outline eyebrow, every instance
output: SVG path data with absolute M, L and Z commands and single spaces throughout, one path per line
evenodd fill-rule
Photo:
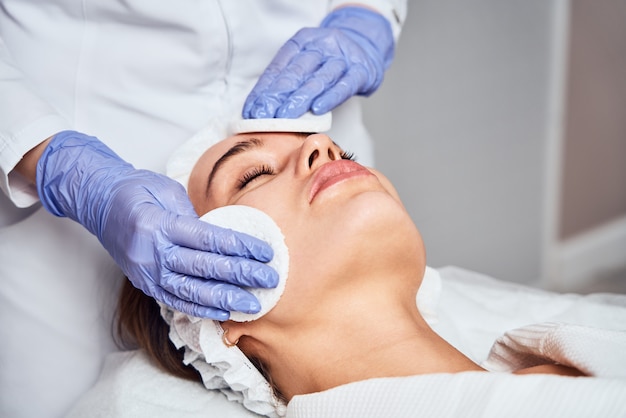
M 209 175 L 208 180 L 206 192 L 208 194 L 212 182 L 218 171 L 222 168 L 224 164 L 234 156 L 250 150 L 262 147 L 264 143 L 261 139 L 252 137 L 242 141 L 238 142 L 234 145 L 219 158 L 214 165 Z

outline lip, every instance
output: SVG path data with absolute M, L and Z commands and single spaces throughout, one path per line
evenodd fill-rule
M 364 167 L 357 163 L 350 160 L 335 160 L 327 163 L 321 166 L 313 176 L 312 184 L 309 195 L 309 203 L 315 198 L 318 193 L 334 185 L 343 181 L 357 177 L 366 176 L 373 176 L 374 174 Z

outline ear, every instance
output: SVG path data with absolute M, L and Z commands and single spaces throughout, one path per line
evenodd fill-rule
M 236 345 L 243 336 L 250 336 L 249 323 L 245 322 L 226 321 L 221 324 L 222 328 L 224 331 L 224 335 L 223 339 L 225 344 L 229 346 Z

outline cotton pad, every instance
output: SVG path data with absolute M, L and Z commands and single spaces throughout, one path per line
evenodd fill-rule
M 242 232 L 267 242 L 272 248 L 274 252 L 274 258 L 267 264 L 278 272 L 279 280 L 278 285 L 274 288 L 243 288 L 255 296 L 261 304 L 261 309 L 258 313 L 250 314 L 235 311 L 231 312 L 230 319 L 237 322 L 244 322 L 258 319 L 270 311 L 278 302 L 284 291 L 289 269 L 289 255 L 283 234 L 278 226 L 271 217 L 262 211 L 252 207 L 240 205 L 232 205 L 218 208 L 203 215 L 200 219 L 214 225 Z
M 294 119 L 288 118 L 273 118 L 251 119 L 241 119 L 231 122 L 229 131 L 232 135 L 244 133 L 259 132 L 287 132 L 314 133 L 325 132 L 331 129 L 332 121 L 332 113 L 329 112 L 321 115 L 315 115 L 311 112 L 307 112 L 298 118 Z

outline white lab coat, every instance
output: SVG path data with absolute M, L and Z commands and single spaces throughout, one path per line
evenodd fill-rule
M 209 0 L 0 0 L 0 187 L 8 197 L 0 195 L 0 338 L 5 346 L 0 349 L 0 416 L 59 416 L 96 379 L 104 354 L 112 349 L 107 321 L 121 274 L 93 236 L 71 220 L 56 218 L 40 209 L 33 214 L 32 205 L 38 201 L 36 190 L 12 170 L 25 153 L 41 141 L 61 130 L 73 129 L 99 138 L 136 167 L 163 172 L 170 153 L 217 113 L 238 112 L 259 75 L 285 41 L 302 27 L 317 25 L 329 11 L 349 0 L 233 0 L 229 1 Z M 358 100 L 351 100 L 333 112 L 333 138 L 345 148 L 355 152 L 365 164 L 372 162 L 371 147 L 361 117 Z M 406 12 L 406 0 L 361 0 L 365 4 L 381 12 L 391 22 L 397 40 Z

